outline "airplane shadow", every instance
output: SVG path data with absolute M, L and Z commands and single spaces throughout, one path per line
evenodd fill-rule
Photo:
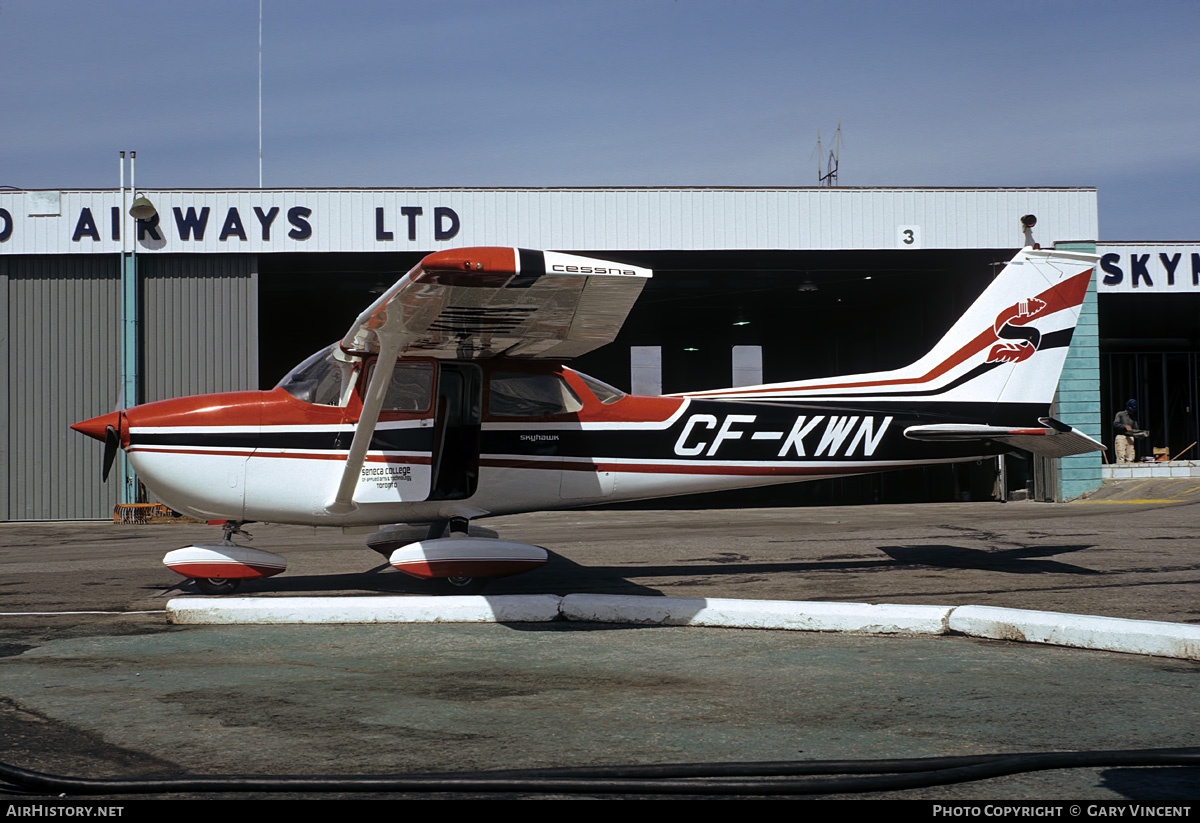
M 665 596 L 664 592 L 652 585 L 635 582 L 639 579 L 714 579 L 752 575 L 823 573 L 842 571 L 869 572 L 919 567 L 998 572 L 1006 574 L 1051 574 L 1096 575 L 1104 572 L 1048 558 L 1093 548 L 1091 544 L 1060 545 L 999 550 L 986 550 L 939 544 L 877 547 L 888 559 L 747 562 L 740 558 L 732 562 L 726 557 L 698 562 L 639 566 L 605 566 L 583 565 L 551 551 L 549 563 L 534 572 L 488 581 L 486 595 L 598 593 L 620 595 Z M 426 595 L 438 593 L 433 584 L 399 573 L 383 562 L 363 572 L 310 575 L 288 575 L 245 582 L 236 594 L 251 595 L 261 593 L 300 595 L 367 592 L 396 595 Z M 164 592 L 175 590 L 188 594 L 196 592 L 192 583 L 182 581 Z
M 990 571 L 1012 574 L 1038 574 L 1047 573 L 1085 575 L 1103 574 L 1096 570 L 1063 562 L 1039 559 L 1089 549 L 1092 545 L 1065 545 L 1023 548 L 991 551 L 953 546 L 932 544 L 913 546 L 883 546 L 878 549 L 902 565 L 919 565 L 950 569 Z

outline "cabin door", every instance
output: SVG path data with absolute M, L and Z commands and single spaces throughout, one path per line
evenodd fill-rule
M 432 473 L 429 500 L 458 500 L 472 497 L 478 486 L 480 454 L 482 395 L 482 371 L 474 364 L 442 361 L 439 366 L 433 428 Z
M 396 365 L 385 393 L 382 409 L 360 477 L 354 499 L 360 503 L 376 503 L 417 502 L 427 499 L 431 486 L 434 439 L 435 395 L 437 364 L 431 360 L 401 360 Z M 368 365 L 368 375 L 361 385 L 365 393 L 374 363 Z M 350 437 L 347 433 L 345 446 L 349 447 Z

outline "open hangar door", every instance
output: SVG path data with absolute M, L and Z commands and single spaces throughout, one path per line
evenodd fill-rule
M 1138 402 L 1137 422 L 1150 433 L 1145 440 L 1134 441 L 1139 459 L 1165 455 L 1174 460 L 1200 460 L 1200 293 L 1188 292 L 1176 294 L 1101 293 L 1099 329 L 1102 439 L 1111 449 L 1113 442 L 1112 420 L 1130 398 Z
M 259 385 L 264 389 L 272 388 L 295 366 L 311 354 L 340 339 L 363 310 L 424 257 L 425 253 L 396 253 L 288 253 L 261 255 L 259 259 L 260 277 L 259 325 L 260 335 Z
M 660 346 L 664 394 L 731 386 L 733 346 L 761 346 L 763 383 L 890 369 L 906 365 L 927 352 L 1015 253 L 1015 249 L 968 250 L 776 251 L 571 251 L 652 268 L 655 272 L 615 342 L 569 364 L 622 389 L 630 389 L 630 347 Z M 307 356 L 341 337 L 362 310 L 425 255 L 421 253 L 262 254 L 259 265 L 260 385 L 267 389 Z M 996 478 L 995 460 L 963 464 L 758 489 L 655 502 L 648 505 L 775 505 L 992 499 Z M 1008 458 L 1008 488 L 1026 485 L 1026 461 Z

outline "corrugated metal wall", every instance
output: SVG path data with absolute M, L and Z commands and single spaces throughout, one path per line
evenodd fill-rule
M 210 256 L 139 257 L 138 266 L 143 285 L 143 402 L 204 393 L 258 388 L 258 292 L 257 257 L 252 255 L 214 255 Z
M 0 410 L 5 414 L 5 438 L 0 449 L 0 520 L 89 519 L 110 517 L 118 495 L 118 482 L 100 483 L 102 445 L 68 429 L 71 423 L 111 411 L 118 405 L 120 286 L 118 256 L 26 257 L 0 258 Z M 208 392 L 256 388 L 258 379 L 257 265 L 253 255 L 138 258 L 142 283 L 143 401 Z
M 113 410 L 117 402 L 120 343 L 118 324 L 120 283 L 117 257 L 19 257 L 0 262 L 5 306 L 6 345 L 2 353 L 6 371 L 4 404 L 7 454 L 0 520 L 81 519 L 110 516 L 118 494 L 116 482 L 103 486 L 100 481 L 102 446 L 69 429 L 68 424 Z

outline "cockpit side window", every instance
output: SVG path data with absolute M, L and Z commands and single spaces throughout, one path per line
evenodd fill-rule
M 384 400 L 383 409 L 410 412 L 422 412 L 428 410 L 431 402 L 434 373 L 433 364 L 428 362 L 398 362 L 392 374 Z
M 534 374 L 511 372 L 495 372 L 490 378 L 488 412 L 493 416 L 516 417 L 540 417 L 574 413 L 582 409 L 583 405 L 569 385 L 558 374 Z
M 430 409 L 433 389 L 435 365 L 428 361 L 409 361 L 399 360 L 395 366 L 385 393 L 382 410 L 404 412 L 423 412 Z M 366 379 L 362 383 L 363 392 L 369 386 L 377 361 L 372 361 L 368 367 Z
M 316 405 L 337 406 L 343 405 L 347 394 L 342 388 L 350 383 L 351 364 L 336 359 L 335 354 L 338 344 L 334 343 L 311 356 L 297 366 L 282 379 L 276 388 L 282 388 L 298 400 Z

